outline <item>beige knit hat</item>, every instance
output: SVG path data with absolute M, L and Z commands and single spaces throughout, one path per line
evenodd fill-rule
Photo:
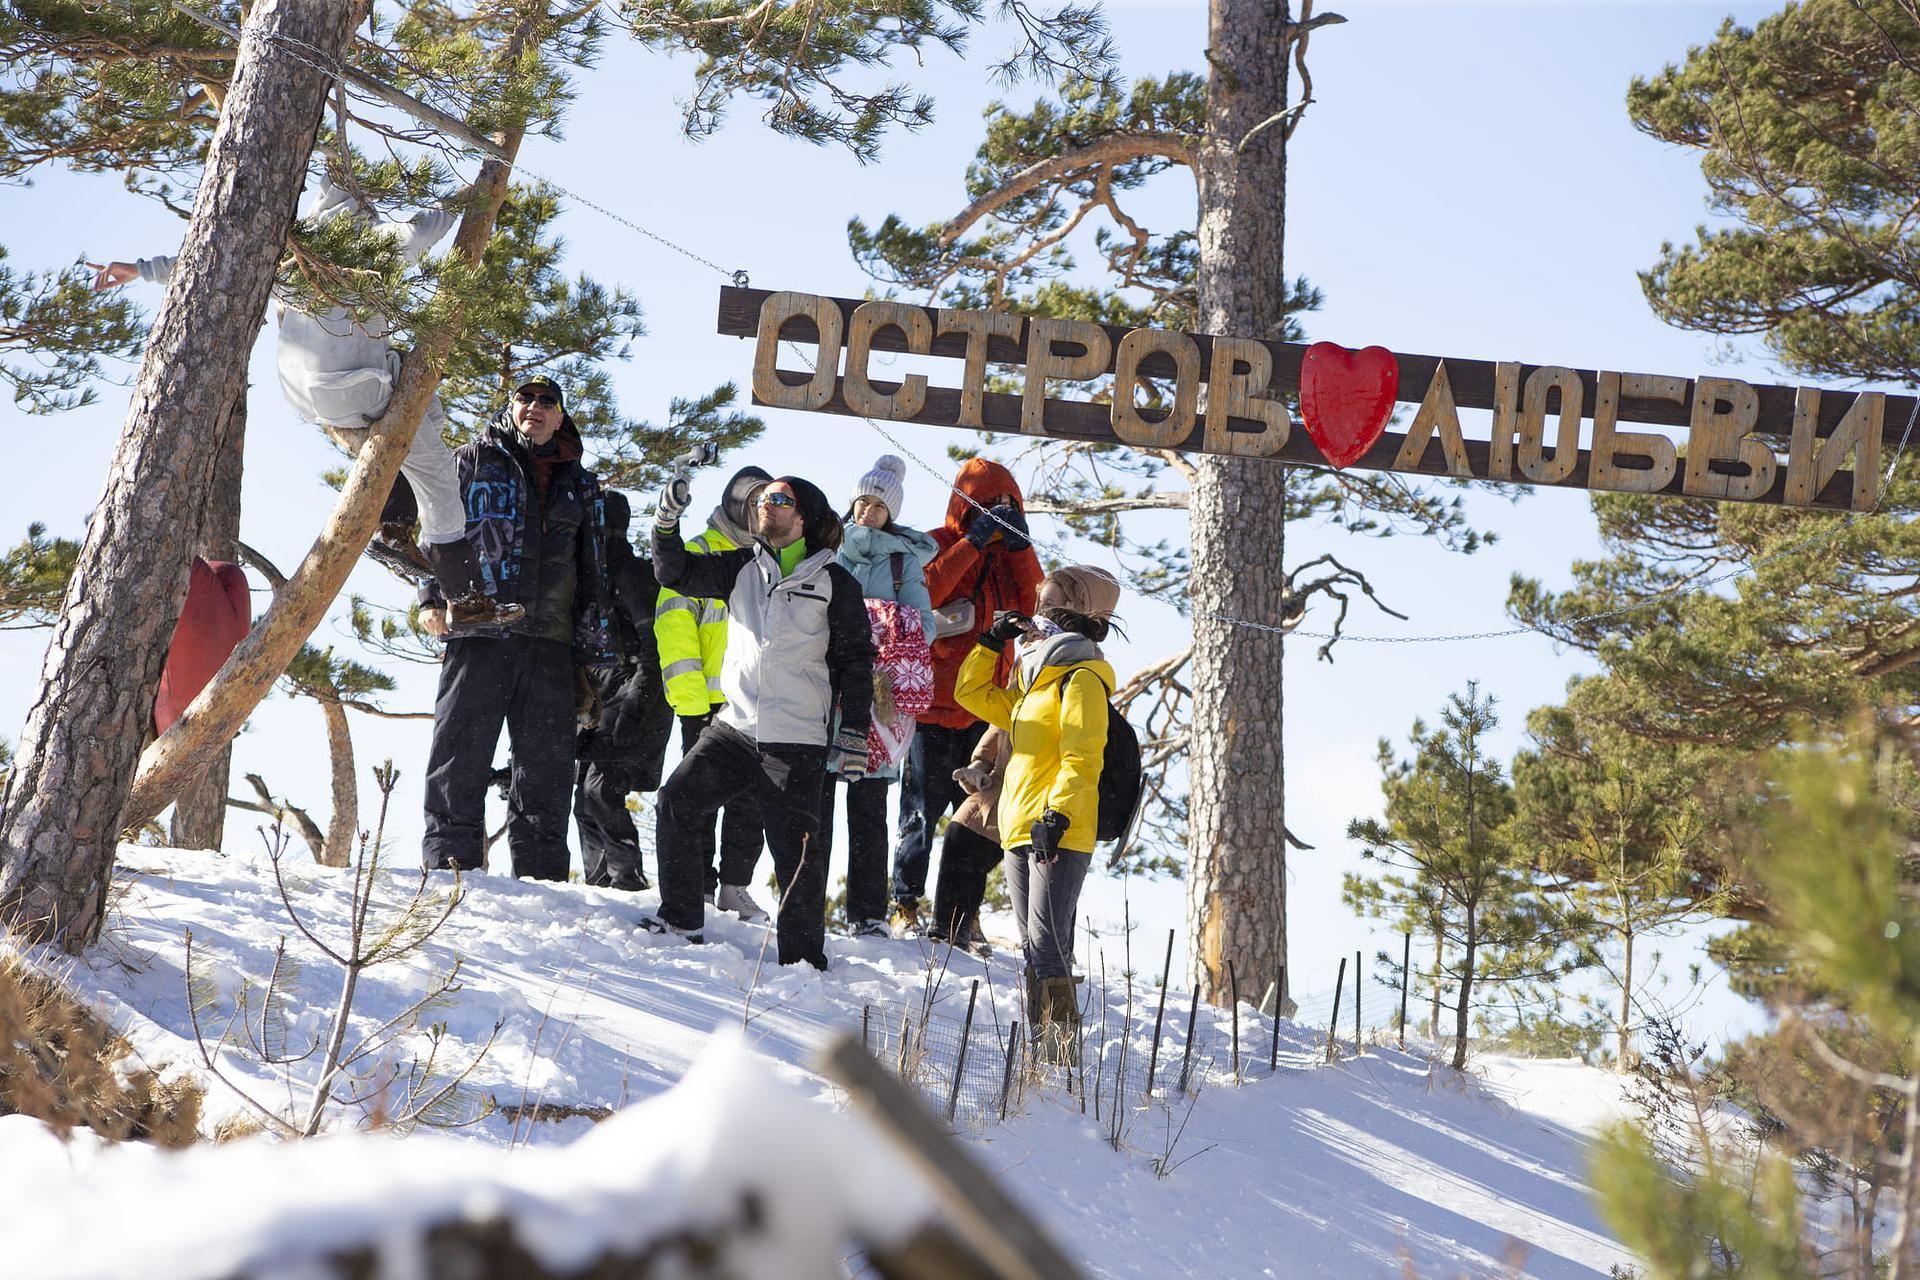
M 1110 619 L 1120 600 L 1122 592 L 1121 584 L 1107 571 L 1098 567 L 1081 565 L 1060 568 L 1047 575 L 1040 586 L 1043 591 L 1049 583 L 1066 608 L 1091 618 Z

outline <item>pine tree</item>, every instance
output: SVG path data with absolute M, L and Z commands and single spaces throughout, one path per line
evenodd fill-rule
M 1515 796 L 1514 840 L 1540 871 L 1540 903 L 1560 932 L 1580 940 L 1576 964 L 1601 973 L 1616 995 L 1608 1029 L 1614 1038 L 1616 1069 L 1631 1068 L 1642 993 L 1654 973 L 1644 946 L 1683 925 L 1716 916 L 1723 892 L 1718 874 L 1700 875 L 1700 864 L 1715 860 L 1694 783 L 1702 774 L 1701 754 L 1629 739 L 1581 714 L 1585 680 L 1576 680 L 1564 705 L 1539 708 L 1527 718 L 1534 749 L 1520 754 L 1513 765 Z
M 1864 707 L 1920 757 L 1920 634 L 1910 605 L 1920 557 L 1912 513 L 1920 503 L 1913 454 L 1899 456 L 1874 514 L 1842 520 L 1782 509 L 1599 495 L 1593 501 L 1604 556 L 1574 567 L 1574 588 L 1552 595 L 1534 581 L 1517 581 L 1509 605 L 1516 617 L 1601 662 L 1606 678 L 1581 686 L 1582 716 L 1621 740 L 1687 752 L 1701 772 L 1694 794 L 1707 798 L 1705 856 L 1690 862 L 1691 890 L 1752 927 L 1714 942 L 1713 955 L 1743 968 L 1734 981 L 1763 989 L 1776 978 L 1782 950 L 1766 933 L 1770 908 L 1750 871 L 1710 851 L 1735 817 L 1718 802 L 1738 795 L 1753 758 L 1811 726 L 1833 729 Z M 1638 129 L 1698 153 L 1712 208 L 1732 225 L 1699 230 L 1691 244 L 1666 246 L 1641 283 L 1654 310 L 1670 323 L 1713 334 L 1758 337 L 1787 369 L 1824 379 L 1920 382 L 1920 336 L 1908 319 L 1917 285 L 1912 251 L 1916 189 L 1911 103 L 1920 81 L 1920 9 L 1908 0 L 1806 0 L 1749 27 L 1730 21 L 1682 62 L 1631 84 L 1627 107 Z
M 1363 855 L 1385 869 L 1376 874 L 1348 874 L 1342 896 L 1356 910 L 1409 927 L 1433 926 L 1454 963 L 1430 978 L 1451 983 L 1455 993 L 1452 1067 L 1463 1069 L 1477 985 L 1525 985 L 1556 977 L 1564 968 L 1554 960 L 1560 938 L 1542 916 L 1524 862 L 1513 846 L 1514 793 L 1498 760 L 1487 755 L 1485 738 L 1498 724 L 1494 701 L 1470 681 L 1464 694 L 1451 694 L 1435 730 L 1416 720 L 1410 735 L 1413 757 L 1396 760 L 1391 744 L 1382 739 L 1379 754 L 1386 818 L 1353 819 L 1346 836 L 1363 845 Z
M 1075 77 L 1025 111 L 995 103 L 965 178 L 967 203 L 942 222 L 918 228 L 897 215 L 849 224 L 855 258 L 884 285 L 935 295 L 942 305 L 1285 340 L 1301 337 L 1301 315 L 1319 304 L 1311 284 L 1284 274 L 1285 148 L 1311 96 L 1306 50 L 1313 31 L 1345 19 L 1269 0 L 1215 0 L 1208 8 L 1207 73 L 1179 71 L 1122 84 L 1109 77 Z M 1434 496 L 1394 477 L 1308 471 L 1254 459 L 1187 455 L 1174 450 L 1026 442 L 1039 481 L 1027 509 L 1061 516 L 1071 533 L 1110 545 L 1130 566 L 1130 586 L 1143 598 L 1165 600 L 1194 619 L 1194 646 L 1148 665 L 1115 698 L 1143 708 L 1158 799 L 1156 864 L 1185 866 L 1194 980 L 1210 1000 L 1226 1000 L 1228 961 L 1240 973 L 1275 973 L 1286 956 L 1282 633 L 1298 624 L 1311 597 L 1323 594 L 1344 614 L 1350 595 L 1373 594 L 1363 575 L 1328 557 L 1285 568 L 1285 526 L 1294 520 L 1321 519 L 1363 535 L 1418 531 L 1470 552 L 1482 539 L 1464 525 L 1457 499 Z M 1164 175 L 1193 182 L 1193 221 L 1157 228 L 1136 210 L 1139 194 Z M 1147 378 L 1137 388 L 1088 383 L 1076 393 L 1099 399 L 1126 395 L 1149 407 L 1165 407 L 1172 389 Z M 1190 539 L 1142 533 L 1132 515 L 1186 510 Z M 1089 232 L 1101 280 L 1080 283 L 1072 238 Z M 1166 775 L 1183 756 L 1190 767 L 1184 790 Z M 1289 103 L 1290 66 L 1301 68 L 1300 101 Z
M 1920 1045 L 1920 913 L 1910 887 L 1909 850 L 1914 839 L 1913 766 L 1903 744 L 1862 720 L 1849 731 L 1820 734 L 1769 754 L 1759 788 L 1770 798 L 1751 840 L 1766 853 L 1756 861 L 1790 968 L 1807 978 L 1805 989 L 1783 995 L 1778 1040 L 1793 1051 L 1748 1057 L 1749 1083 L 1780 1129 L 1772 1144 L 1813 1164 L 1862 1170 L 1870 1186 L 1865 1209 L 1838 1239 L 1809 1223 L 1791 1167 L 1783 1156 L 1768 1153 L 1757 1163 L 1701 1123 L 1680 1159 L 1664 1158 L 1650 1133 L 1628 1129 L 1615 1134 L 1596 1159 L 1593 1182 L 1607 1220 L 1657 1277 L 1866 1275 L 1911 1276 L 1920 1250 L 1920 1078 L 1913 1073 L 1914 1049 Z M 1679 1082 L 1703 1110 L 1701 1081 L 1689 1070 Z M 1883 1254 L 1876 1242 L 1876 1219 L 1885 1216 L 1893 1223 Z
M 191 553 L 176 527 L 147 531 L 118 520 L 95 522 L 67 598 L 104 601 L 114 618 L 138 619 L 142 634 L 117 630 L 112 709 L 72 706 L 70 671 L 105 667 L 59 628 L 42 677 L 46 689 L 23 740 L 29 767 L 13 772 L 0 831 L 0 896 L 12 922 L 77 949 L 95 932 L 117 832 L 158 812 L 201 771 L 294 658 L 332 602 L 375 526 L 379 508 L 424 410 L 474 316 L 488 311 L 487 253 L 511 184 L 513 157 L 527 132 L 554 132 L 567 105 L 569 77 L 590 63 L 610 24 L 596 5 L 550 15 L 544 2 L 518 0 L 466 13 L 438 3 L 411 6 L 393 20 L 376 13 L 363 36 L 307 30 L 261 40 L 280 7 L 253 5 L 237 51 L 222 39 L 242 14 L 222 10 L 211 31 L 177 11 L 47 3 L 7 14 L 0 36 L 35 56 L 11 61 L 0 99 L 12 174 L 48 160 L 133 169 L 133 184 L 177 205 L 183 183 L 205 204 L 219 197 L 228 173 L 213 166 L 249 99 L 253 61 L 269 60 L 301 94 L 298 128 L 242 162 L 281 164 L 293 185 L 241 245 L 227 232 L 221 249 L 269 265 L 258 290 L 228 290 L 225 301 L 261 303 L 284 246 L 294 262 L 281 284 L 382 312 L 406 311 L 412 283 L 372 237 L 332 225 L 287 243 L 288 217 L 315 136 L 331 153 L 330 172 L 372 197 L 416 205 L 430 195 L 458 201 L 464 217 L 449 252 L 429 269 L 429 296 L 411 306 L 410 340 L 386 412 L 359 451 L 333 515 L 273 606 L 194 705 L 132 765 Z M 895 83 L 869 89 L 871 65 L 934 43 L 957 47 L 981 15 L 971 0 L 928 0 L 776 13 L 766 4 L 628 0 L 612 21 L 652 48 L 701 54 L 688 128 L 714 128 L 725 103 L 740 92 L 765 98 L 775 130 L 871 155 L 886 127 L 924 123 L 926 102 Z M 1102 54 L 1098 22 L 1083 10 L 1040 21 L 1021 0 L 1008 0 L 1027 68 L 1084 67 Z M 166 489 L 150 458 L 166 454 L 192 493 L 217 440 L 172 448 L 137 407 L 124 437 L 150 449 L 118 458 L 114 483 L 131 493 Z M 366 166 L 353 159 L 350 128 L 395 144 L 476 148 L 489 156 L 466 191 L 449 192 L 434 159 Z M 192 292 L 194 252 L 213 232 L 206 216 L 196 216 L 148 349 L 147 375 L 166 366 L 166 326 Z M 726 419 L 718 392 L 677 406 L 678 430 Z M 237 390 L 213 378 L 202 421 L 221 421 Z M 260 319 L 257 306 L 246 330 L 218 336 L 223 356 L 242 359 Z M 77 724 L 95 737 L 86 771 L 71 768 Z M 364 92 L 404 114 L 351 111 L 350 97 Z M 331 18 L 357 27 L 370 7 L 330 6 Z M 517 356 L 496 346 L 487 358 L 505 373 Z M 317 134 L 323 95 L 331 108 L 332 134 Z M 629 475 L 644 476 L 647 459 L 635 451 Z M 147 563 L 131 558 L 129 532 Z
M 246 357 L 260 324 L 326 86 L 320 73 L 287 55 L 291 40 L 336 53 L 345 43 L 347 14 L 336 6 L 265 0 L 253 9 L 237 60 L 232 88 L 206 157 L 206 177 L 168 294 L 156 319 L 105 495 L 88 530 L 42 670 L 42 694 L 26 722 L 0 822 L 0 909 L 23 934 L 77 950 L 94 936 L 101 922 L 126 797 L 185 586 L 198 521 L 182 521 L 169 495 L 203 491 L 221 436 L 200 424 L 229 422 L 244 385 Z

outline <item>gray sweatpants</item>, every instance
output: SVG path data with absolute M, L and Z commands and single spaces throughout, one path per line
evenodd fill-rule
M 431 399 L 400 469 L 415 494 L 421 521 L 421 544 L 454 542 L 465 535 L 465 508 L 459 485 L 454 454 L 448 449 L 441 431 L 447 418 L 437 395 Z M 368 427 L 327 425 L 327 432 L 350 453 L 357 453 L 368 437 Z
M 1004 870 L 1025 960 L 1036 979 L 1067 976 L 1071 971 L 1078 898 L 1092 860 L 1090 855 L 1065 850 L 1051 863 L 1036 863 L 1031 860 L 1032 846 L 1026 844 L 1006 852 Z

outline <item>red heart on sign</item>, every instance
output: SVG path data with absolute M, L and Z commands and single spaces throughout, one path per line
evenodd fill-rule
M 1323 340 L 1310 346 L 1302 359 L 1300 407 L 1307 431 L 1325 457 L 1337 468 L 1343 468 L 1360 459 L 1380 437 L 1394 407 L 1398 385 L 1397 360 L 1390 350 L 1373 345 L 1356 352 Z

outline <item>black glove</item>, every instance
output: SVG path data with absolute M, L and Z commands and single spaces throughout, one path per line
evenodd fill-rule
M 1070 826 L 1070 818 L 1054 809 L 1048 807 L 1041 818 L 1032 823 L 1030 832 L 1032 847 L 1032 861 L 1037 864 L 1046 864 L 1054 861 L 1060 856 L 1059 839 Z
M 976 509 L 973 518 L 966 531 L 966 539 L 979 549 L 984 551 L 995 535 L 1003 531 L 1001 526 L 993 517 L 1003 508 L 997 507 Z
M 978 638 L 978 644 L 996 653 L 1002 652 L 1009 641 L 1023 636 L 1031 625 L 1031 619 L 1023 613 L 1008 610 L 998 613 L 993 622 Z
M 993 508 L 993 513 L 1004 525 L 999 529 L 1005 536 L 1005 545 L 1008 550 L 1014 552 L 1024 551 L 1031 545 L 1025 515 L 1020 509 L 1010 504 L 1003 504 Z

